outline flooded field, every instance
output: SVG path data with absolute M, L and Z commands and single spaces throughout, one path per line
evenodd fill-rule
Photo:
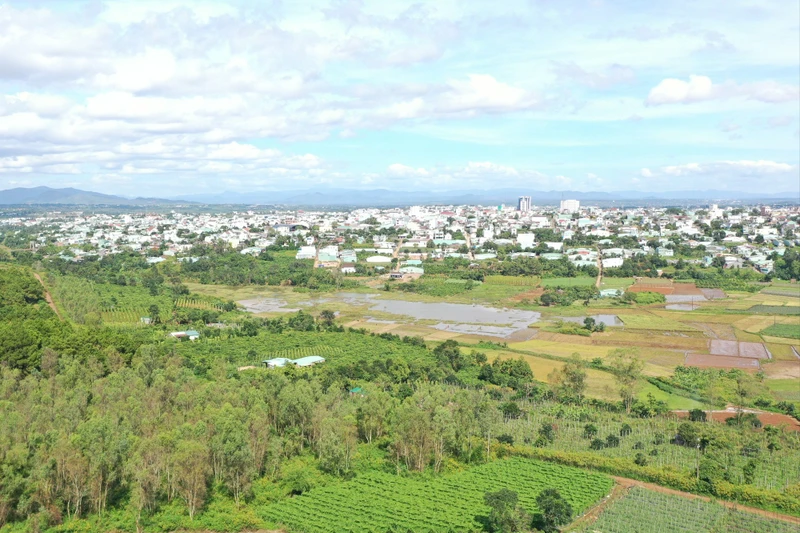
M 341 293 L 321 299 L 315 299 L 295 305 L 302 307 L 307 307 L 328 302 L 335 302 L 359 307 L 366 306 L 369 311 L 387 313 L 392 315 L 405 316 L 415 320 L 425 320 L 440 321 L 432 327 L 441 330 L 464 334 L 472 334 L 501 337 L 506 337 L 540 320 L 541 314 L 537 312 L 513 309 L 501 309 L 478 305 L 417 302 L 391 299 L 382 299 L 376 294 Z M 278 298 L 256 298 L 237 302 L 247 310 L 254 313 L 277 312 L 286 313 L 299 311 L 299 308 L 286 308 L 287 302 Z M 597 315 L 603 317 L 616 317 L 612 315 Z

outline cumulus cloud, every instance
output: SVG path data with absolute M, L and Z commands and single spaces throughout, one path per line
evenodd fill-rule
M 651 89 L 646 100 L 646 104 L 655 106 L 666 104 L 686 104 L 710 100 L 732 98 L 737 97 L 760 101 L 766 103 L 779 103 L 800 100 L 800 87 L 771 81 L 764 81 L 740 84 L 731 81 L 727 81 L 720 84 L 714 84 L 708 76 L 690 75 L 688 81 L 672 78 L 665 79 Z
M 741 160 L 739 161 L 722 161 L 700 164 L 702 163 L 691 163 L 679 165 L 667 166 L 662 169 L 664 174 L 672 176 L 678 176 L 712 174 L 728 173 L 737 175 L 758 176 L 795 172 L 799 169 L 796 165 L 765 160 Z

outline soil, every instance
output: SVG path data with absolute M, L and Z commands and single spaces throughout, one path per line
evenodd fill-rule
M 673 290 L 672 294 L 677 295 L 694 296 L 698 296 L 702 297 L 703 295 L 702 291 L 696 287 L 694 283 L 673 283 Z

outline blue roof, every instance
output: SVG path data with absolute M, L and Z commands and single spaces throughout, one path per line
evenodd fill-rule
M 319 356 L 311 355 L 313 356 L 306 356 L 291 362 L 297 366 L 308 366 L 312 365 L 316 363 L 323 362 L 326 360 Z

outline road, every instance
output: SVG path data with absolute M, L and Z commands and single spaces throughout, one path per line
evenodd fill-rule
M 464 233 L 468 250 L 468 257 L 471 261 L 474 260 L 474 254 L 472 248 L 471 237 L 469 231 L 465 231 Z

